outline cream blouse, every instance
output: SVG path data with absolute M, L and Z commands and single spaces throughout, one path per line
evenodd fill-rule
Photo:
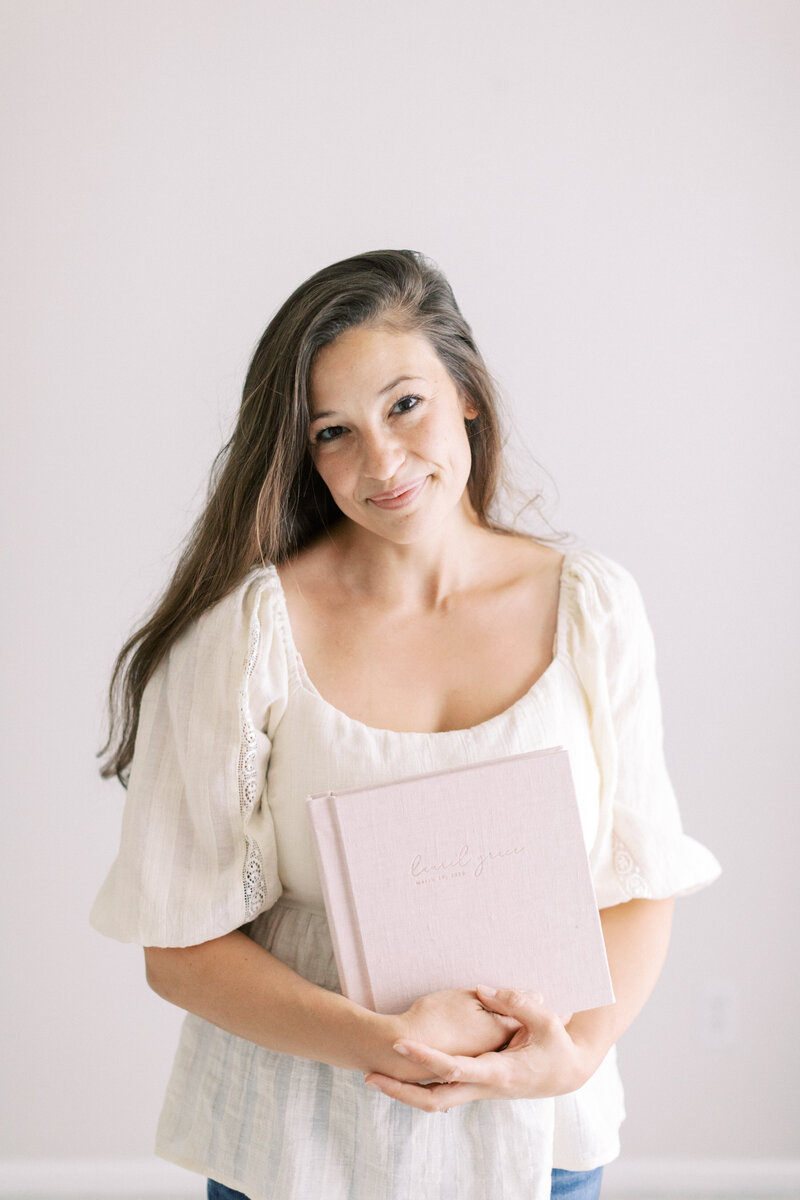
M 705 848 L 684 834 L 663 757 L 661 716 L 652 637 L 637 585 L 627 571 L 602 555 L 579 549 L 564 556 L 553 662 L 527 693 L 504 712 L 472 728 L 436 733 L 397 732 L 369 727 L 329 705 L 308 679 L 293 640 L 280 579 L 274 567 L 256 569 L 176 640 L 145 689 L 125 808 L 120 853 L 92 908 L 91 922 L 103 934 L 151 947 L 200 944 L 240 927 L 313 983 L 340 990 L 304 804 L 308 794 L 361 786 L 556 745 L 568 748 L 599 907 L 690 892 L 715 880 L 720 866 Z M 617 1156 L 623 1105 L 614 1049 L 582 1089 L 555 1099 L 477 1101 L 433 1117 L 364 1087 L 363 1075 L 258 1047 L 190 1014 L 186 1018 L 159 1126 L 156 1153 L 245 1193 L 252 1200 L 412 1200 L 547 1200 L 552 1166 L 585 1171 Z

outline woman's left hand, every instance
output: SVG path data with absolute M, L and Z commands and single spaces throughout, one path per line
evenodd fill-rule
M 573 1040 L 562 1018 L 544 1008 L 540 995 L 528 992 L 477 988 L 477 995 L 488 1010 L 516 1019 L 521 1025 L 504 1049 L 471 1057 L 449 1055 L 429 1046 L 409 1041 L 401 1041 L 394 1047 L 398 1052 L 430 1071 L 431 1082 L 423 1084 L 408 1083 L 377 1073 L 368 1074 L 365 1082 L 393 1098 L 428 1112 L 443 1112 L 452 1107 L 479 1099 L 549 1097 L 574 1091 L 588 1079 L 598 1064 L 590 1049 Z

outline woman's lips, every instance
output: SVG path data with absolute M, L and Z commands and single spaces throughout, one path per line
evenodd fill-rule
M 427 476 L 415 481 L 401 485 L 389 492 L 376 495 L 368 498 L 369 502 L 383 509 L 395 509 L 403 507 L 409 504 L 415 499 L 426 483 Z

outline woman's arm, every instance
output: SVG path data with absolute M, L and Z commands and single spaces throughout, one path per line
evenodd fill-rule
M 574 1041 L 583 1048 L 593 1073 L 607 1053 L 640 1012 L 653 990 L 663 967 L 669 943 L 674 907 L 674 897 L 662 900 L 636 900 L 601 910 L 600 916 L 615 996 L 615 1004 L 575 1014 L 566 1028 Z
M 151 988 L 164 998 L 233 1034 L 267 1048 L 362 1072 L 378 1070 L 408 1080 L 431 1079 L 429 1072 L 399 1055 L 391 1048 L 400 1039 L 408 1037 L 432 1043 L 454 1054 L 477 1054 L 504 1044 L 518 1023 L 490 1012 L 467 989 L 437 992 L 418 1001 L 404 1014 L 378 1015 L 334 992 L 310 983 L 239 930 L 204 943 L 186 948 L 145 948 L 147 979 Z
M 635 900 L 601 911 L 601 919 L 616 1000 L 612 1005 L 577 1013 L 566 1022 L 542 1007 L 539 997 L 525 992 L 501 991 L 494 994 L 480 990 L 481 999 L 492 1010 L 517 1019 L 521 1026 L 502 1053 L 486 1053 L 473 1058 L 447 1055 L 429 1045 L 404 1040 L 397 1051 L 441 1082 L 425 1087 L 375 1072 L 367 1077 L 367 1083 L 408 1104 L 429 1111 L 439 1111 L 480 1098 L 532 1098 L 558 1095 L 574 1091 L 589 1079 L 612 1046 L 641 1010 L 656 982 L 664 962 L 670 934 L 674 900 L 662 900 Z

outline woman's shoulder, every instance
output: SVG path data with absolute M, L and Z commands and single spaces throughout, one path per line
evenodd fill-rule
M 562 643 L 573 657 L 583 655 L 590 646 L 593 654 L 600 651 L 607 655 L 621 654 L 624 648 L 639 647 L 643 654 L 652 636 L 641 590 L 631 570 L 606 554 L 580 544 L 567 551 L 564 562 L 562 581 Z
M 254 566 L 199 614 L 198 623 L 214 624 L 218 623 L 250 623 L 256 619 L 271 619 L 279 594 L 279 581 L 275 565 L 270 562 Z
M 172 644 L 166 658 L 175 665 L 179 663 L 212 664 L 227 658 L 231 663 L 242 662 L 247 673 L 259 659 L 263 662 L 278 658 L 282 647 L 280 603 L 280 585 L 274 564 L 267 563 L 255 566 L 221 596 L 205 607 L 182 631 Z
M 479 555 L 485 574 L 497 585 L 501 587 L 518 585 L 557 590 L 565 556 L 564 551 L 556 545 L 541 541 L 528 534 L 513 530 L 486 529 L 480 532 L 484 542 L 479 549 Z
M 602 606 L 622 600 L 630 600 L 639 590 L 633 575 L 629 569 L 610 556 L 581 544 L 566 549 L 563 567 L 565 578 L 579 598 L 586 602 Z
M 342 582 L 342 555 L 334 530 L 313 540 L 298 551 L 270 568 L 271 574 L 268 583 L 278 597 L 279 619 L 285 614 L 295 635 L 302 641 L 303 630 L 323 613 L 330 617 L 341 616 L 346 617 L 352 608 L 352 596 Z
M 533 594 L 540 599 L 557 594 L 559 614 L 558 623 L 562 637 L 569 630 L 591 624 L 596 630 L 624 623 L 642 604 L 639 588 L 631 572 L 613 558 L 588 546 L 574 538 L 543 542 L 531 537 L 514 533 L 494 540 L 497 558 L 493 566 L 495 576 L 533 588 Z
M 559 595 L 561 612 L 577 614 L 584 613 L 599 615 L 606 611 L 627 607 L 638 594 L 637 584 L 629 570 L 609 556 L 591 548 L 574 537 L 557 539 L 545 542 L 524 534 L 495 535 L 492 549 L 497 553 L 492 565 L 494 578 L 535 586 L 541 595 L 553 592 Z

